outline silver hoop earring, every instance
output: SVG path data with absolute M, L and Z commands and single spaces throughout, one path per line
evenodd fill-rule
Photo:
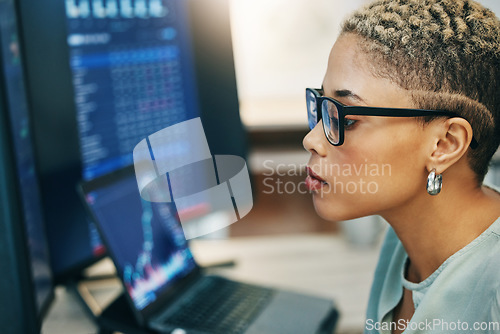
M 440 174 L 436 174 L 436 169 L 432 169 L 428 176 L 427 183 L 427 192 L 431 195 L 435 195 L 439 194 L 442 188 L 442 175 Z

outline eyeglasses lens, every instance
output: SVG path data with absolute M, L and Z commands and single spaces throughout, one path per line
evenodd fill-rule
M 308 119 L 309 127 L 311 130 L 315 127 L 318 122 L 317 111 L 317 102 L 316 97 L 313 92 L 307 90 L 306 95 L 306 99 L 308 115 Z
M 339 137 L 340 139 L 339 130 L 339 114 L 337 106 L 332 102 L 328 100 L 324 100 L 322 104 L 322 113 L 323 125 L 325 134 L 330 142 L 335 145 L 339 143 Z

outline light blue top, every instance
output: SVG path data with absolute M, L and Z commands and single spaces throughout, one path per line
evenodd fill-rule
M 500 333 L 500 217 L 485 231 L 470 243 L 447 259 L 437 270 L 426 279 L 418 284 L 407 281 L 404 277 L 404 270 L 408 256 L 393 229 L 389 227 L 381 252 L 370 294 L 364 333 L 391 333 L 391 327 L 405 325 L 405 334 L 416 333 Z M 392 311 L 401 299 L 404 287 L 412 291 L 415 312 L 408 324 L 404 321 L 392 323 Z

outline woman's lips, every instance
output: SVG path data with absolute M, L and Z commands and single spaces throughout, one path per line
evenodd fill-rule
M 311 191 L 317 191 L 327 184 L 320 176 L 313 172 L 311 168 L 307 166 L 306 170 L 308 175 L 305 181 L 306 187 Z

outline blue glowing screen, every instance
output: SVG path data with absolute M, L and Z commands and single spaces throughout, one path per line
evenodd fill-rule
M 142 310 L 152 302 L 174 282 L 190 273 L 197 266 L 189 249 L 181 226 L 176 216 L 175 208 L 172 204 L 164 203 L 152 203 L 143 200 L 139 194 L 134 174 L 120 181 L 93 191 L 86 195 L 86 201 L 96 219 L 97 224 L 116 265 L 118 273 L 122 278 L 128 293 L 138 310 Z
M 83 0 L 65 0 L 68 31 L 67 40 L 70 52 L 70 64 L 74 86 L 83 175 L 86 181 L 121 168 L 132 163 L 132 151 L 136 144 L 149 135 L 168 126 L 199 116 L 194 67 L 187 4 L 185 0 L 107 0 L 103 1 Z

